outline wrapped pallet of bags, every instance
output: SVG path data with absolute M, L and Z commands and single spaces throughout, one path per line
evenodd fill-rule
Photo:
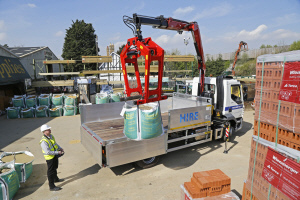
M 36 108 L 37 102 L 37 97 L 34 95 L 30 95 L 25 98 L 25 102 L 26 108 L 33 108 L 31 107 Z
M 114 94 L 111 94 L 110 96 L 110 100 L 112 103 L 115 102 L 120 102 L 120 94 L 118 93 Z
M 72 116 L 77 114 L 77 107 L 76 106 L 66 105 L 63 107 L 63 116 Z
M 75 94 L 71 94 L 69 95 L 65 95 L 64 98 L 64 105 L 71 106 L 77 106 L 78 102 L 77 99 L 77 95 Z
M 38 97 L 39 105 L 40 106 L 48 106 L 49 108 L 51 101 L 50 102 L 51 94 L 42 94 Z
M 106 93 L 98 93 L 100 94 L 96 94 L 96 101 L 95 99 L 96 104 L 102 104 L 109 103 L 109 95 Z
M 0 163 L 0 198 L 4 200 L 11 200 L 17 192 L 20 187 L 20 185 L 17 173 L 14 166 L 14 161 L 10 161 L 12 162 L 4 163 Z
M 48 107 L 46 106 L 38 106 L 35 110 L 35 117 L 39 117 L 37 118 L 42 117 L 48 117 Z
M 61 106 L 51 106 L 53 107 L 49 109 L 49 117 L 59 117 L 63 115 L 63 107 Z
M 13 107 L 19 107 L 24 108 L 25 106 L 24 100 L 24 96 L 20 95 L 15 95 L 14 98 L 12 98 Z
M 22 110 L 21 108 L 20 114 L 21 118 L 33 118 L 34 116 L 34 110 L 36 109 L 30 108 L 23 108 Z
M 138 140 L 149 139 L 162 135 L 164 132 L 163 128 L 161 115 L 160 108 L 158 103 L 147 103 L 149 104 L 145 104 L 137 106 L 131 106 L 127 104 L 125 104 L 121 113 L 121 114 L 124 118 L 124 133 L 127 138 L 134 140 Z
M 5 110 L 7 111 L 7 119 L 13 119 L 20 118 L 20 109 L 17 107 L 9 107 Z
M 63 96 L 65 95 L 61 94 L 53 94 L 51 98 L 51 101 L 52 105 L 57 106 L 62 106 L 63 104 Z
M 30 176 L 31 175 L 33 170 L 33 166 L 32 164 L 34 160 L 34 156 L 31 152 L 27 151 L 20 151 L 18 152 L 5 152 L 0 155 L 0 162 L 5 163 L 9 163 L 13 161 L 14 161 L 14 167 L 16 171 L 18 176 L 18 180 L 21 182 L 25 182 Z

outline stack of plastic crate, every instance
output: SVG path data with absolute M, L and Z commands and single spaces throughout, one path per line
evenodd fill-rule
M 254 130 L 251 146 L 248 175 L 244 185 L 243 198 L 247 200 L 254 199 L 300 199 L 300 190 L 295 188 L 300 187 L 300 177 L 292 178 L 298 175 L 291 173 L 286 180 L 281 179 L 277 180 L 277 176 L 281 177 L 284 172 L 288 169 L 299 170 L 299 176 L 300 174 L 300 96 L 300 51 L 294 51 L 278 54 L 270 54 L 257 57 L 256 72 L 256 84 Z M 282 160 L 276 158 L 278 157 L 282 158 Z

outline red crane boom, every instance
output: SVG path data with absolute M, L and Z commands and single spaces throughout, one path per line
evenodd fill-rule
M 164 50 L 151 40 L 151 38 L 143 38 L 142 36 L 141 25 L 149 25 L 155 28 L 178 31 L 180 34 L 184 31 L 191 31 L 197 55 L 200 83 L 198 94 L 201 94 L 204 90 L 204 80 L 206 67 L 200 32 L 197 22 L 188 22 L 176 19 L 170 18 L 165 18 L 161 16 L 155 18 L 141 15 L 133 14 L 133 18 L 126 16 L 122 17 L 124 22 L 134 33 L 135 37 L 128 39 L 127 43 L 124 48 L 120 55 L 122 66 L 126 91 L 126 95 L 129 96 L 133 92 L 137 92 L 142 95 L 142 99 L 137 101 L 137 104 L 141 104 L 156 101 L 162 100 L 168 98 L 165 96 L 161 96 L 162 92 L 162 82 L 163 70 L 164 54 Z M 149 90 L 149 86 L 150 64 L 153 61 L 158 61 L 158 86 L 156 90 Z M 130 88 L 127 76 L 126 63 L 130 63 L 134 65 L 137 83 L 138 86 L 135 88 Z M 145 59 L 145 83 L 144 90 L 142 89 L 137 62 L 137 58 L 144 55 Z

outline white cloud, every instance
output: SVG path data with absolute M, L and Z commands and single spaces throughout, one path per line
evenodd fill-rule
M 0 41 L 2 41 L 6 39 L 6 33 L 0 32 Z
M 214 7 L 213 7 L 209 9 L 205 9 L 201 12 L 195 15 L 195 18 L 194 16 L 193 21 L 195 21 L 204 18 L 219 17 L 224 16 L 231 12 L 232 10 L 232 6 L 226 3 L 222 3 L 224 4 Z
M 27 6 L 31 8 L 35 8 L 36 6 L 37 5 L 33 4 L 28 3 Z
M 122 41 L 114 43 L 115 51 L 115 52 L 118 51 L 119 47 L 120 47 L 125 44 L 126 44 L 126 41 Z
M 195 7 L 190 6 L 183 8 L 179 8 L 174 11 L 173 14 L 174 18 L 186 15 L 186 14 L 191 12 L 195 9 L 193 8 Z
M 188 53 L 195 53 L 193 42 L 193 39 L 190 32 L 184 32 L 181 34 L 176 33 L 175 35 L 162 35 L 156 38 L 152 38 L 155 43 L 156 43 L 164 49 L 164 50 L 172 52 L 170 51 L 177 49 L 182 52 L 181 53 L 181 54 L 185 54 L 187 48 Z M 186 46 L 184 43 L 184 38 L 189 38 L 190 36 L 189 44 Z
M 249 39 L 247 40 L 250 40 L 256 39 L 262 37 L 262 32 L 266 30 L 267 30 L 267 26 L 263 24 L 259 26 L 254 30 L 250 31 L 243 30 L 241 31 L 237 34 L 237 37 Z
M 63 31 L 59 31 L 55 33 L 55 36 L 58 37 L 64 36 L 64 32 Z
M 300 33 L 299 33 L 284 29 L 278 29 L 274 31 L 268 31 L 268 27 L 266 25 L 262 24 L 263 25 L 259 25 L 255 30 L 249 31 L 243 30 L 238 33 L 230 33 L 230 37 L 228 32 L 226 35 L 228 35 L 221 38 L 219 39 L 221 40 L 234 41 L 239 41 L 241 40 L 246 41 L 261 42 L 266 43 L 263 41 L 269 41 L 274 40 L 272 41 L 285 40 L 296 40 L 300 37 Z

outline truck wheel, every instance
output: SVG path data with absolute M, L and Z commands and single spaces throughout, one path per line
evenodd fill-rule
M 149 168 L 154 166 L 158 163 L 159 159 L 159 157 L 157 156 L 155 157 L 153 157 L 142 160 L 135 162 L 135 164 L 136 166 L 141 168 L 144 169 Z

